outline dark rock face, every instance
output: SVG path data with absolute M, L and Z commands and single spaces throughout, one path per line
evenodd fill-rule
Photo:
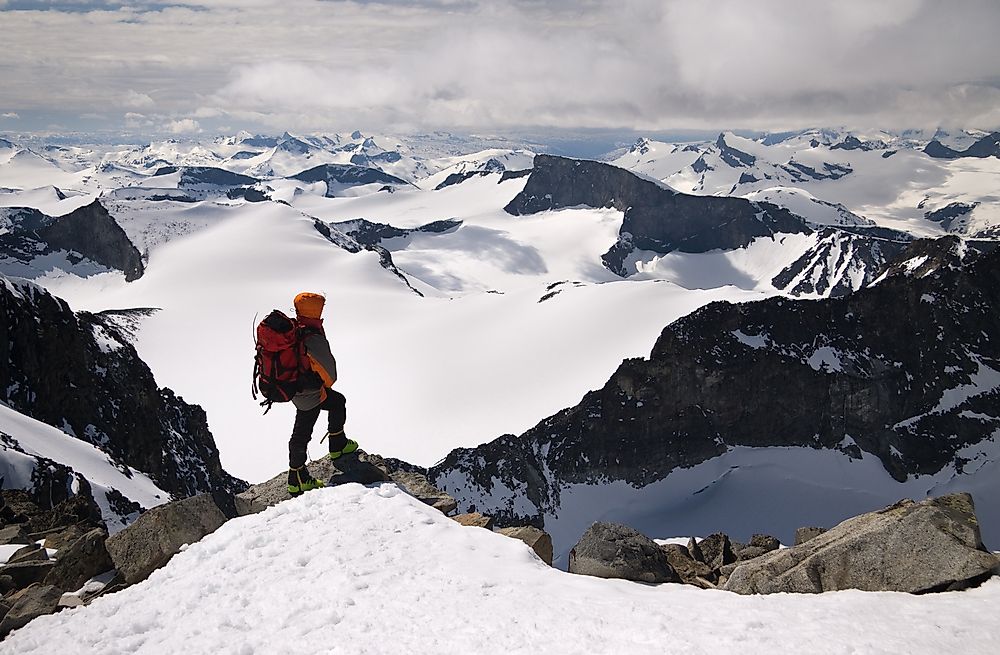
M 975 209 L 979 203 L 975 203 L 969 204 L 965 203 L 955 202 L 936 210 L 925 213 L 924 217 L 928 220 L 940 223 L 944 229 L 949 230 L 956 221 L 967 215 Z
M 752 167 L 756 162 L 756 157 L 750 154 L 729 146 L 725 139 L 724 134 L 720 134 L 715 145 L 719 148 L 719 153 L 722 160 L 730 166 L 735 168 L 744 167 Z
M 178 498 L 210 490 L 242 491 L 246 484 L 224 472 L 203 409 L 185 403 L 168 389 L 158 388 L 149 368 L 142 361 L 112 315 L 73 313 L 66 303 L 31 283 L 16 283 L 0 277 L 0 390 L 2 400 L 15 410 L 66 431 L 106 452 L 121 467 L 130 466 L 149 475 L 161 487 Z M 65 474 L 46 486 L 65 498 L 73 475 Z
M 966 157 L 984 158 L 989 157 L 1000 157 L 1000 132 L 994 132 L 977 141 L 964 151 L 957 151 L 942 144 L 937 140 L 933 140 L 924 148 L 924 152 L 933 158 L 952 159 Z
M 90 204 L 61 217 L 50 217 L 32 209 L 8 210 L 11 226 L 7 233 L 0 235 L 0 257 L 7 257 L 24 264 L 28 264 L 37 257 L 59 251 L 66 251 L 68 259 L 75 263 L 86 259 L 109 269 L 124 271 L 127 281 L 133 281 L 143 274 L 143 266 L 140 254 L 121 228 L 99 201 Z
M 863 141 L 852 135 L 848 135 L 842 142 L 834 144 L 829 148 L 832 150 L 860 150 L 864 151 L 883 150 L 887 147 L 884 142 L 878 141 L 873 142 Z
M 754 203 L 741 198 L 688 195 L 676 192 L 653 181 L 639 177 L 631 172 L 608 164 L 538 154 L 534 161 L 534 168 L 523 191 L 504 208 L 509 214 L 520 215 L 582 205 L 598 208 L 614 208 L 625 212 L 619 244 L 604 256 L 605 266 L 624 276 L 623 261 L 634 248 L 664 253 L 676 250 L 695 253 L 718 249 L 733 249 L 748 245 L 754 238 L 782 233 L 806 233 L 810 231 L 802 219 L 770 203 Z
M 397 186 L 412 186 L 408 182 L 377 169 L 360 166 L 341 164 L 323 164 L 297 174 L 291 178 L 305 182 L 326 182 L 328 189 L 326 196 L 334 198 L 336 194 L 333 190 L 338 185 L 357 186 L 371 184 L 379 184 Z
M 568 572 L 605 578 L 616 578 L 650 583 L 679 582 L 680 578 L 670 565 L 664 552 L 655 542 L 630 527 L 618 524 L 599 522 L 590 527 L 570 553 Z
M 763 556 L 737 566 L 725 585 L 727 590 L 742 594 L 788 592 L 795 593 L 815 593 L 846 589 L 919 593 L 967 588 L 975 585 L 1000 571 L 1000 558 L 986 551 L 981 540 L 971 497 L 966 493 L 919 501 L 905 500 L 884 509 L 852 518 L 800 545 Z
M 891 476 L 901 481 L 914 474 L 933 474 L 950 465 L 963 472 L 962 448 L 981 442 L 1000 427 L 1000 389 L 991 389 L 943 404 L 949 390 L 970 385 L 1000 361 L 1000 251 L 962 259 L 959 239 L 950 237 L 914 243 L 886 268 L 884 281 L 842 298 L 803 302 L 777 298 L 747 304 L 712 303 L 664 328 L 648 359 L 626 359 L 603 388 L 586 394 L 580 404 L 547 418 L 519 437 L 506 435 L 474 449 L 457 449 L 429 471 L 431 481 L 457 498 L 460 512 L 474 508 L 495 517 L 500 525 L 529 523 L 544 528 L 546 516 L 558 515 L 562 490 L 574 484 L 593 484 L 622 480 L 635 487 L 647 486 L 681 467 L 690 467 L 727 452 L 730 447 L 794 446 L 838 450 L 856 458 L 864 452 L 876 456 Z M 524 491 L 491 503 L 496 482 Z

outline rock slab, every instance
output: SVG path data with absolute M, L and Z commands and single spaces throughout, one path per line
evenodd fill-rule
M 795 593 L 811 593 L 847 589 L 919 593 L 966 588 L 1000 572 L 1000 558 L 987 551 L 982 542 L 971 495 L 962 493 L 919 501 L 904 500 L 878 511 L 851 518 L 795 547 L 772 552 L 736 566 L 724 589 L 743 594 L 790 592 Z
M 447 493 L 430 484 L 426 477 L 420 473 L 404 471 L 396 471 L 391 474 L 391 479 L 408 494 L 429 505 L 438 509 L 445 514 L 449 514 L 457 509 L 457 501 Z
M 107 533 L 101 529 L 93 529 L 80 538 L 60 555 L 55 565 L 45 578 L 45 584 L 56 586 L 69 592 L 77 590 L 93 577 L 116 568 L 106 547 Z
M 211 494 L 202 494 L 156 507 L 141 515 L 132 525 L 109 538 L 105 544 L 115 567 L 123 574 L 127 584 L 133 584 L 143 580 L 155 570 L 163 566 L 185 544 L 192 544 L 219 528 L 228 518 Z
M 648 583 L 679 582 L 680 578 L 670 565 L 664 552 L 654 541 L 630 527 L 619 524 L 598 522 L 589 528 L 570 552 L 568 571 L 572 573 L 607 578 L 617 578 Z
M 10 604 L 10 609 L 0 623 L 0 639 L 4 638 L 12 631 L 22 627 L 37 617 L 55 612 L 63 592 L 58 587 L 43 585 L 33 585 L 14 594 L 4 601 Z

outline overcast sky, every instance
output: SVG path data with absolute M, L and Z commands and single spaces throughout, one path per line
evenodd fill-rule
M 405 0 L 381 2 L 326 0 L 55 1 L 0 0 L 0 132 L 51 130 L 111 130 L 139 134 L 235 131 L 452 130 L 509 130 L 523 128 L 723 129 L 783 130 L 819 126 L 1000 128 L 1000 0 L 709 0 L 513 0 Z

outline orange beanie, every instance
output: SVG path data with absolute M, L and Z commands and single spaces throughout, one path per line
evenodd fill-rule
M 294 306 L 297 314 L 301 317 L 318 319 L 321 318 L 325 302 L 325 298 L 321 295 L 308 292 L 302 292 L 297 295 L 294 300 Z

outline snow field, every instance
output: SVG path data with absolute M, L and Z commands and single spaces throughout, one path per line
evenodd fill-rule
M 225 469 L 252 482 L 267 479 L 283 468 L 294 410 L 278 404 L 265 418 L 249 395 L 254 321 L 276 307 L 290 312 L 293 294 L 306 289 L 327 293 L 326 326 L 341 375 L 336 387 L 348 397 L 348 433 L 370 451 L 429 466 L 458 446 L 475 446 L 507 432 L 521 433 L 545 417 L 578 402 L 585 392 L 602 385 L 625 357 L 646 356 L 664 325 L 712 300 L 759 297 L 731 287 L 692 292 L 665 281 L 621 282 L 600 265 L 599 257 L 615 240 L 622 213 L 606 210 L 569 210 L 515 218 L 499 210 L 524 182 L 477 179 L 437 192 L 378 194 L 381 205 L 367 197 L 346 199 L 313 198 L 315 212 L 332 221 L 359 216 L 408 228 L 456 215 L 439 212 L 446 205 L 465 221 L 461 227 L 446 234 L 418 234 L 386 242 L 397 264 L 428 297 L 420 298 L 380 265 L 375 252 L 347 253 L 324 239 L 313 227 L 313 219 L 290 207 L 269 202 L 230 208 L 209 203 L 165 209 L 154 215 L 121 207 L 123 227 L 150 255 L 145 276 L 126 285 L 119 274 L 81 278 L 50 274 L 43 283 L 77 310 L 141 307 L 162 308 L 142 323 L 136 348 L 155 373 L 157 382 L 206 409 Z M 551 284 L 563 281 L 557 295 L 539 304 Z M 324 446 L 313 440 L 313 456 L 322 454 Z
M 761 653 L 785 650 L 831 653 L 992 653 L 1000 649 L 994 618 L 1000 606 L 1000 579 L 968 592 L 919 596 L 849 591 L 812 596 L 780 595 L 748 597 L 678 585 L 651 585 L 578 576 L 547 567 L 522 543 L 482 529 L 463 527 L 387 483 L 370 488 L 354 485 L 317 490 L 253 516 L 236 519 L 178 555 L 146 581 L 78 608 L 37 619 L 0 644 L 0 653 L 92 652 L 105 654 L 186 652 L 232 654 L 291 652 L 372 654 L 381 653 L 580 653 Z

